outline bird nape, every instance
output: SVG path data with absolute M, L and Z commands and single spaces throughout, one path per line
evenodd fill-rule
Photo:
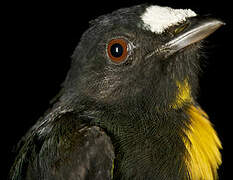
M 221 143 L 206 114 L 196 102 L 198 91 L 198 75 L 200 71 L 202 40 L 212 33 L 224 24 L 222 21 L 205 16 L 200 16 L 188 9 L 175 9 L 151 5 L 139 5 L 128 8 L 119 9 L 110 14 L 104 15 L 90 22 L 90 27 L 83 35 L 72 57 L 71 66 L 65 81 L 62 86 L 63 91 L 54 103 L 52 107 L 28 132 L 19 143 L 18 154 L 10 172 L 10 180 L 30 179 L 34 180 L 41 179 L 55 180 L 68 179 L 76 180 L 89 179 L 112 179 L 121 180 L 142 179 L 179 180 L 184 179 L 197 180 L 201 179 L 210 180 L 219 178 L 216 171 L 221 163 Z

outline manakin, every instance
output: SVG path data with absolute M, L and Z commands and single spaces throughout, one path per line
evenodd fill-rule
M 10 180 L 88 180 L 106 180 L 110 179 L 119 180 L 212 180 L 218 178 L 217 170 L 221 162 L 221 143 L 206 114 L 196 101 L 198 90 L 198 77 L 201 61 L 202 40 L 211 34 L 225 23 L 221 21 L 207 16 L 200 16 L 190 9 L 175 9 L 153 5 L 139 5 L 128 8 L 119 9 L 110 14 L 104 15 L 90 22 L 90 27 L 83 35 L 72 57 L 72 62 L 61 92 L 55 101 L 52 107 L 28 132 L 22 139 L 19 144 L 18 154 L 10 172 Z

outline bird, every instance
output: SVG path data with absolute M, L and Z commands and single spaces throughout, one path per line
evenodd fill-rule
M 90 21 L 89 27 L 83 34 L 71 58 L 71 65 L 66 77 L 61 86 L 61 91 L 53 100 L 50 108 L 28 131 L 18 144 L 17 154 L 8 175 L 10 180 L 85 180 L 110 180 L 211 180 L 218 179 L 217 171 L 222 162 L 221 155 L 222 144 L 208 116 L 198 103 L 199 81 L 205 39 L 219 28 L 226 24 L 221 20 L 214 17 L 197 15 L 192 9 L 175 9 L 170 7 L 151 4 L 141 4 L 119 9 Z

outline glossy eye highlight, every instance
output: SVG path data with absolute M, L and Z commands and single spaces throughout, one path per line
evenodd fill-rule
M 117 39 L 113 39 L 110 41 L 109 42 L 107 46 L 107 52 L 108 56 L 110 59 L 112 61 L 116 63 L 120 63 L 124 61 L 127 58 L 128 54 L 128 50 L 127 48 L 128 44 L 126 40 L 122 38 L 115 38 Z

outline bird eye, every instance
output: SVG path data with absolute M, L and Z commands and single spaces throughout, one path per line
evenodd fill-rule
M 120 63 L 124 61 L 127 57 L 128 55 L 128 51 L 127 46 L 128 44 L 126 40 L 122 38 L 115 38 L 117 39 L 113 39 L 108 43 L 107 48 L 107 52 L 108 56 L 111 60 L 112 61 L 116 63 Z

